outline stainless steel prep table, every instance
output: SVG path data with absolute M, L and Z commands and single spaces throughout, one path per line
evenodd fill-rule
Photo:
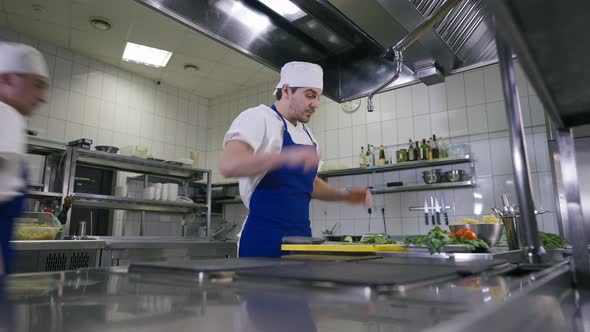
M 15 273 L 22 273 L 73 270 L 80 268 L 93 267 L 127 266 L 130 262 L 143 261 L 174 261 L 178 262 L 198 259 L 220 257 L 236 257 L 237 244 L 233 242 L 212 241 L 194 238 L 136 237 L 92 237 L 94 240 L 59 240 L 37 241 L 13 241 L 12 245 L 16 252 L 16 260 Z
M 143 236 L 141 237 L 96 237 L 97 239 L 106 242 L 101 256 L 101 267 L 120 266 L 127 266 L 129 263 L 139 261 L 162 261 L 179 262 L 205 258 L 220 257 L 235 257 L 237 252 L 237 244 L 233 242 L 214 241 L 195 238 L 182 238 L 148 237 Z
M 128 273 L 125 268 L 85 269 L 74 272 L 49 273 L 13 276 L 7 281 L 7 292 L 10 302 L 2 304 L 0 324 L 4 324 L 11 331 L 147 331 L 299 331 L 327 330 L 332 331 L 473 331 L 476 325 L 478 331 L 496 331 L 500 325 L 507 331 L 516 328 L 520 331 L 572 331 L 574 294 L 569 287 L 570 276 L 568 265 L 558 265 L 532 275 L 491 273 L 439 282 L 400 292 L 379 292 L 367 287 L 330 287 L 294 284 L 251 278 L 245 280 L 229 277 L 196 278 L 192 275 L 175 274 L 173 279 L 168 273 Z M 351 267 L 357 263 L 342 262 Z

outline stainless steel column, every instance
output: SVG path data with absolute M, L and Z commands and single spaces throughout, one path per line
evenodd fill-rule
M 516 79 L 514 65 L 512 58 L 512 51 L 508 44 L 501 37 L 497 35 L 496 42 L 501 74 L 503 91 L 509 128 L 514 177 L 516 193 L 519 202 L 521 222 L 520 229 L 522 242 L 521 247 L 528 263 L 541 263 L 540 243 L 538 233 L 538 229 L 534 212 L 534 204 L 530 179 L 529 166 L 527 157 L 523 123 L 516 83 Z
M 210 238 L 211 232 L 211 221 L 212 199 L 212 171 L 208 170 L 206 174 L 207 174 L 207 206 L 206 225 L 207 223 L 206 236 L 208 238 Z
M 586 286 L 590 284 L 590 264 L 587 246 L 587 237 L 580 198 L 579 178 L 578 178 L 575 155 L 575 149 L 573 135 L 570 129 L 561 129 L 556 131 L 557 140 L 559 152 L 559 162 L 561 178 L 566 202 L 565 211 L 560 211 L 566 216 L 568 227 L 570 240 L 573 246 L 573 252 L 575 275 L 576 282 L 582 286 Z

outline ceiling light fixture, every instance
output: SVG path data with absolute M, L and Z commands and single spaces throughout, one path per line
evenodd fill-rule
M 296 20 L 306 15 L 306 13 L 301 10 L 297 5 L 288 0 L 258 0 L 268 7 L 277 13 L 290 21 Z
M 184 70 L 186 71 L 193 72 L 197 72 L 200 68 L 197 66 L 193 64 L 185 64 L 184 66 Z
M 110 21 L 105 18 L 99 17 L 91 17 L 89 20 L 91 26 L 95 29 L 101 31 L 109 31 L 112 27 L 112 23 L 111 25 Z
M 45 6 L 44 8 L 41 4 L 35 3 L 31 5 L 31 8 L 34 12 L 38 13 L 42 13 L 46 11 Z
M 215 6 L 232 18 L 235 19 L 249 28 L 251 32 L 257 35 L 268 28 L 271 23 L 268 17 L 257 12 L 237 1 L 226 0 L 222 0 L 215 3 Z
M 159 68 L 166 66 L 172 55 L 172 52 L 167 51 L 138 44 L 127 42 L 124 52 L 122 57 L 123 61 L 132 62 L 142 64 Z

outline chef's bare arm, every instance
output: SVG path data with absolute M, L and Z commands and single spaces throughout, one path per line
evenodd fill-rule
M 367 188 L 354 188 L 349 191 L 336 188 L 324 181 L 317 176 L 314 181 L 314 186 L 312 194 L 312 198 L 324 201 L 346 201 L 353 204 L 361 203 L 365 203 L 365 196 L 367 192 Z
M 257 175 L 284 166 L 298 167 L 302 166 L 305 170 L 310 170 L 318 167 L 319 160 L 315 148 L 299 146 L 284 149 L 279 153 L 255 153 L 251 146 L 247 143 L 239 140 L 233 140 L 226 143 L 225 147 L 220 159 L 220 173 L 225 177 L 248 177 Z

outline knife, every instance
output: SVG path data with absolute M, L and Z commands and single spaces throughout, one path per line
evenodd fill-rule
M 446 203 L 444 195 L 444 193 L 441 194 L 441 198 L 442 212 L 444 217 L 445 223 L 445 225 L 449 225 L 448 216 L 446 208 Z
M 436 217 L 437 225 L 441 225 L 440 215 L 441 209 L 438 198 L 439 197 L 435 196 L 435 205 Z
M 429 220 L 428 215 L 429 214 L 428 203 L 426 197 L 424 199 L 424 206 L 425 220 L 425 224 L 427 225 L 429 224 Z
M 432 222 L 432 225 L 436 225 L 434 210 L 434 201 L 433 196 L 430 196 L 431 203 L 431 207 L 432 207 L 430 210 Z

